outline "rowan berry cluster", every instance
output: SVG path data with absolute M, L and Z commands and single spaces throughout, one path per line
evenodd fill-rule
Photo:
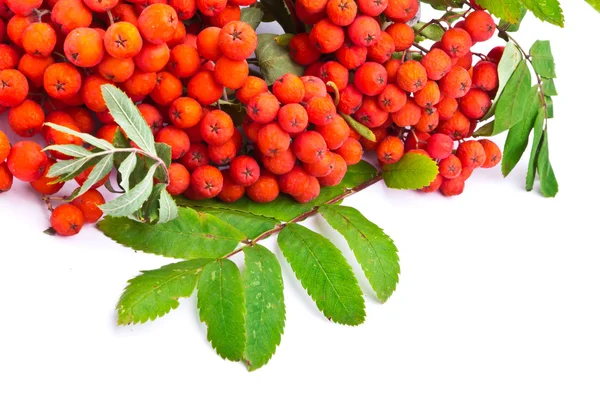
M 306 66 L 306 74 L 320 76 L 326 83 L 333 82 L 339 91 L 338 111 L 349 115 L 372 130 L 376 137 L 374 142 L 361 137 L 360 141 L 365 150 L 375 150 L 381 164 L 397 163 L 407 151 L 417 151 L 439 161 L 440 175 L 425 192 L 440 189 L 446 195 L 460 194 L 473 169 L 481 166 L 492 167 L 502 159 L 499 149 L 491 141 L 463 142 L 471 137 L 479 121 L 489 110 L 498 85 L 497 64 L 502 56 L 503 48 L 496 48 L 474 66 L 471 48 L 475 43 L 489 40 L 495 33 L 496 25 L 491 16 L 483 10 L 469 12 L 453 26 L 445 31 L 441 41 L 435 43 L 426 54 L 410 52 L 415 40 L 415 31 L 408 23 L 415 18 L 419 8 L 418 0 L 297 0 L 296 13 L 303 23 L 311 25 L 310 33 L 297 34 L 290 43 L 291 55 L 296 62 Z M 454 156 L 455 142 L 461 142 Z

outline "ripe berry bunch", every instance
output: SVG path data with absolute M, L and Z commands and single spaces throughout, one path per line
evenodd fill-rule
M 441 40 L 431 46 L 431 50 L 411 51 L 415 43 L 415 31 L 408 23 L 415 18 L 419 8 L 418 0 L 297 0 L 296 11 L 300 21 L 312 25 L 309 33 L 298 34 L 291 40 L 290 51 L 294 61 L 306 66 L 306 74 L 319 76 L 327 83 L 332 82 L 339 92 L 338 112 L 350 115 L 358 122 L 371 129 L 375 136 L 375 142 L 364 137 L 359 140 L 366 150 L 375 150 L 381 164 L 392 164 L 398 162 L 406 152 L 418 152 L 437 160 L 441 171 L 439 177 L 425 191 L 441 190 L 444 195 L 460 194 L 472 170 L 480 166 L 493 167 L 501 160 L 501 153 L 492 141 L 465 142 L 474 132 L 478 123 L 489 111 L 498 86 L 498 64 L 504 48 L 496 48 L 474 65 L 471 49 L 475 43 L 490 40 L 496 31 L 496 23 L 486 11 L 477 10 L 464 13 L 457 23 L 445 31 Z M 455 141 L 459 145 L 454 156 Z

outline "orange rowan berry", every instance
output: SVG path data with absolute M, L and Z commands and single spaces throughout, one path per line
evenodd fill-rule
M 443 36 L 441 42 L 442 49 L 449 55 L 453 58 L 459 58 L 467 55 L 473 45 L 472 40 L 468 32 L 463 29 L 459 28 L 453 28 L 446 31 Z
M 440 121 L 439 118 L 439 114 L 436 109 L 431 108 L 427 108 L 423 110 L 423 111 L 420 119 L 418 123 L 414 125 L 415 129 L 424 132 L 428 133 L 434 131 L 438 126 Z
M 56 130 L 47 126 L 44 126 L 43 131 L 43 135 L 46 141 L 50 145 L 82 145 L 83 143 L 82 139 L 64 132 Z M 66 127 L 78 132 L 80 130 L 72 117 L 64 111 L 55 111 L 47 115 L 46 121 L 49 122 Z M 57 151 L 52 150 L 50 153 L 54 158 L 61 160 L 72 158 Z
M 471 89 L 465 96 L 460 99 L 460 109 L 463 114 L 467 117 L 471 119 L 478 120 L 482 118 L 489 110 L 491 106 L 491 100 L 489 95 L 485 92 L 479 89 Z
M 227 0 L 197 0 L 196 2 L 198 9 L 200 13 L 206 16 L 212 16 L 218 14 L 224 10 L 227 4 Z
M 253 53 L 257 46 L 258 42 L 256 33 L 250 25 L 242 21 L 233 21 L 226 24 L 219 33 L 218 40 L 218 44 L 222 54 L 231 59 L 239 61 L 247 59 Z
M 386 31 L 381 32 L 381 36 L 379 40 L 372 46 L 368 47 L 368 60 L 376 62 L 382 64 L 391 59 L 392 56 L 395 50 L 395 46 L 394 42 L 392 38 Z
M 25 138 L 31 137 L 40 132 L 45 119 L 45 114 L 41 106 L 37 103 L 31 100 L 26 99 L 23 103 L 15 107 L 10 108 L 8 114 L 8 123 L 12 130 L 18 135 Z
M 440 90 L 438 84 L 434 81 L 428 81 L 421 90 L 415 93 L 414 98 L 415 102 L 420 106 L 424 108 L 433 108 L 441 99 L 441 95 Z
M 388 5 L 388 0 L 357 0 L 359 11 L 360 9 L 361 13 L 372 17 L 378 17 L 385 10 Z
M 139 69 L 136 69 L 131 77 L 127 80 L 122 83 L 122 87 L 126 94 L 131 97 L 139 98 L 143 98 L 151 93 L 154 89 L 156 85 L 157 81 L 157 74 L 154 72 L 144 72 Z
M 263 124 L 267 124 L 275 119 L 280 109 L 279 102 L 273 94 L 266 92 L 268 93 L 260 93 L 251 98 L 248 104 L 248 116 L 255 121 Z
M 355 85 L 349 84 L 346 88 L 340 91 L 340 98 L 338 106 L 338 110 L 343 113 L 351 115 L 355 113 L 360 107 L 362 103 L 363 99 L 363 94 L 357 89 Z
M 134 56 L 135 65 L 143 72 L 161 72 L 169 62 L 171 55 L 171 51 L 166 43 L 154 44 L 147 42 L 145 42 L 138 54 Z
M 348 27 L 348 36 L 353 43 L 360 46 L 368 47 L 376 44 L 381 36 L 381 29 L 379 23 L 374 18 L 364 15 L 360 15 Z
M 82 212 L 84 219 L 85 223 L 95 223 L 103 216 L 103 212 L 98 206 L 105 204 L 105 200 L 103 196 L 99 191 L 95 189 L 91 189 L 82 195 L 73 200 L 71 204 L 78 208 Z
M 218 145 L 222 144 L 231 139 L 234 133 L 234 125 L 230 116 L 226 113 L 220 110 L 213 110 L 205 115 L 200 123 L 201 134 L 203 139 L 209 144 Z
M 301 204 L 305 204 L 310 202 L 316 199 L 320 194 L 320 184 L 318 179 L 313 176 L 308 176 L 308 184 L 306 190 L 296 196 L 293 196 L 294 200 Z
M 394 123 L 400 127 L 412 126 L 418 123 L 421 118 L 422 112 L 422 108 L 417 105 L 414 100 L 409 98 L 405 106 L 400 110 L 391 114 Z
M 464 192 L 465 185 L 465 181 L 459 177 L 454 179 L 443 179 L 442 183 L 439 189 L 442 194 L 449 197 L 459 195 Z
M 183 165 L 189 170 L 187 171 L 192 171 L 201 166 L 209 164 L 208 153 L 208 149 L 206 145 L 202 143 L 191 143 L 190 148 L 179 161 Z
M 425 193 L 431 193 L 435 192 L 439 190 L 442 184 L 444 179 L 441 174 L 438 174 L 434 180 L 427 186 L 419 190 L 422 192 Z
M 324 177 L 328 175 L 333 171 L 335 164 L 334 152 L 327 151 L 321 159 L 313 163 L 303 163 L 303 167 L 306 172 L 311 176 L 318 178 Z
M 185 44 L 180 44 L 171 50 L 170 59 L 168 66 L 170 72 L 179 78 L 187 78 L 192 77 L 195 73 L 199 71 L 201 63 L 201 59 L 196 49 L 192 46 Z
M 70 204 L 61 204 L 53 211 L 50 220 L 51 226 L 60 236 L 72 236 L 79 233 L 85 221 L 84 216 L 81 210 L 75 206 Z
M 174 35 L 167 43 L 169 48 L 173 48 L 180 44 L 189 44 L 195 48 L 196 46 L 196 35 L 190 35 L 191 43 L 186 43 L 187 36 L 186 27 L 182 20 L 180 15 L 176 31 Z M 192 1 L 192 4 L 196 4 L 191 0 L 183 0 L 186 1 Z
M 455 98 L 457 99 L 462 97 L 468 93 L 471 88 L 472 80 L 468 71 L 461 67 L 455 66 L 440 80 L 439 85 L 441 91 L 445 96 Z
M 236 98 L 243 104 L 247 104 L 251 98 L 260 93 L 268 92 L 268 87 L 265 81 L 261 78 L 252 76 L 248 76 L 244 83 L 236 92 Z
M 308 125 L 308 115 L 304 107 L 299 104 L 294 103 L 292 104 L 287 104 L 280 108 L 278 113 L 277 120 L 281 128 L 287 132 L 292 136 L 305 130 Z
M 202 108 L 198 102 L 191 98 L 187 97 L 180 97 L 171 104 L 169 111 L 169 115 L 172 122 L 177 128 L 186 129 L 193 127 L 201 121 L 202 117 Z
M 203 57 L 208 60 L 215 61 L 220 58 L 222 54 L 219 45 L 219 34 L 221 29 L 217 27 L 207 27 L 200 32 L 197 37 L 197 47 L 199 54 Z
M 236 183 L 230 176 L 230 170 L 222 170 L 223 180 L 223 187 L 221 191 L 218 196 L 219 199 L 227 203 L 232 203 L 237 201 L 243 197 L 245 193 L 245 187 Z
M 283 75 L 273 83 L 273 93 L 282 104 L 298 103 L 302 101 L 305 95 L 305 89 L 304 84 L 300 78 L 290 73 L 288 73 Z
M 260 168 L 255 159 L 249 156 L 238 156 L 232 160 L 229 171 L 229 174 L 234 183 L 245 187 L 251 185 L 257 181 L 260 175 Z
M 112 82 L 97 74 L 86 77 L 81 88 L 81 95 L 86 106 L 91 110 L 95 112 L 103 112 L 107 110 L 107 107 L 104 99 L 102 95 L 101 86 L 107 84 L 111 84 Z
M 300 166 L 296 165 L 292 169 L 291 171 L 278 177 L 278 182 L 282 192 L 288 194 L 292 196 L 299 196 L 306 191 L 309 185 L 309 175 Z
M 197 10 L 197 5 L 195 0 L 170 0 L 169 3 L 175 10 L 177 14 L 180 21 L 185 20 L 191 19 L 195 14 Z
M 349 137 L 335 152 L 341 156 L 345 161 L 347 165 L 353 165 L 358 163 L 362 158 L 363 152 L 363 148 L 359 141 L 355 138 Z
M 168 193 L 174 196 L 180 195 L 186 191 L 190 185 L 191 176 L 187 169 L 181 164 L 177 163 L 172 163 L 168 170 L 169 180 L 169 184 L 166 189 Z
M 394 51 L 398 52 L 403 51 L 409 49 L 412 45 L 414 41 L 415 37 L 415 33 L 412 27 L 408 25 L 401 23 L 393 23 L 386 28 L 385 32 L 389 34 L 394 44 Z
M 73 120 L 78 127 L 81 132 L 90 133 L 94 131 L 95 123 L 93 116 L 91 112 L 85 108 L 81 107 L 70 107 L 64 110 Z
M 489 40 L 494 34 L 496 29 L 496 25 L 490 14 L 484 11 L 478 11 L 473 12 L 466 17 L 464 29 L 467 31 L 474 42 L 481 42 Z
M 13 12 L 18 15 L 23 16 L 27 16 L 31 14 L 35 9 L 40 8 L 43 2 L 42 0 L 6 0 L 5 6 Z
M 438 111 L 440 116 L 440 120 L 448 120 L 452 118 L 455 113 L 458 109 L 458 101 L 452 97 L 442 96 L 442 98 L 436 107 L 437 111 Z
M 384 67 L 388 73 L 388 77 L 392 77 L 393 80 L 397 75 L 397 72 L 399 68 L 402 63 L 402 61 L 395 59 L 391 59 L 384 63 Z
M 370 128 L 374 128 L 382 126 L 388 119 L 389 113 L 379 107 L 378 102 L 376 97 L 365 97 L 361 105 L 354 115 L 354 118 L 364 125 Z M 405 106 L 403 109 L 407 107 Z
M 432 158 L 437 159 L 444 159 L 450 156 L 454 148 L 454 141 L 447 135 L 438 133 L 430 136 L 427 142 L 426 150 Z
M 472 86 L 487 91 L 493 91 L 498 88 L 498 84 L 499 82 L 497 65 L 491 62 L 485 61 L 480 61 L 473 69 Z
M 20 71 L 13 69 L 7 69 L 0 72 L 0 106 L 9 107 L 14 107 L 19 105 L 26 99 L 29 89 L 29 85 L 27 79 Z
M 425 55 L 421 61 L 421 63 L 425 68 L 427 75 L 428 79 L 437 81 L 444 77 L 448 73 L 452 67 L 452 59 L 442 50 L 435 48 Z
M 104 77 L 104 78 L 116 83 L 124 82 L 130 78 L 135 71 L 135 64 L 133 59 L 118 59 L 113 57 L 108 54 L 105 54 L 103 59 L 98 65 L 98 73 Z
M 235 142 L 231 139 L 226 142 L 222 144 L 218 145 L 208 144 L 208 153 L 210 161 L 214 164 L 220 166 L 228 164 L 234 159 L 237 154 L 237 150 Z
M 318 126 L 316 129 L 322 136 L 326 143 L 328 149 L 333 150 L 338 149 L 346 141 L 350 134 L 350 128 L 344 119 L 340 115 L 336 114 L 333 119 L 331 123 L 324 126 Z
M 347 26 L 351 24 L 354 20 L 357 14 L 358 7 L 354 0 L 328 0 L 326 8 L 327 15 L 330 21 L 337 25 L 342 26 Z
M 334 161 L 334 166 L 330 174 L 324 177 L 318 178 L 321 187 L 337 186 L 342 180 L 346 174 L 347 170 L 347 165 L 344 159 L 340 155 L 336 153 L 332 153 Z
M 343 28 L 333 23 L 328 19 L 322 19 L 314 25 L 309 35 L 311 42 L 316 49 L 322 53 L 332 53 L 339 49 L 343 45 L 345 36 Z
M 368 50 L 366 47 L 357 45 L 347 39 L 343 44 L 335 53 L 336 58 L 339 62 L 341 64 L 348 69 L 355 69 L 361 66 L 367 59 L 368 54 Z
M 276 123 L 269 123 L 260 129 L 258 133 L 257 142 L 258 148 L 264 156 L 274 157 L 283 153 L 290 147 L 290 135 L 286 132 Z
M 395 136 L 388 136 L 378 143 L 377 148 L 377 156 L 379 161 L 383 164 L 393 164 L 397 162 L 401 159 L 404 154 L 404 144 L 401 139 Z
M 138 109 L 142 115 L 142 116 L 154 134 L 158 133 L 162 129 L 164 120 L 162 115 L 159 110 L 155 107 L 149 104 L 142 103 L 137 106 Z M 171 107 L 176 103 L 181 99 L 177 99 Z M 181 126 L 177 126 L 177 124 L 174 124 L 178 127 L 181 128 Z M 172 112 L 169 113 L 172 115 Z
M 327 144 L 321 134 L 315 131 L 307 131 L 299 134 L 295 137 L 292 146 L 293 151 L 300 161 L 307 163 L 314 163 L 322 159 L 327 152 Z
M 311 14 L 321 13 L 321 12 L 325 11 L 328 3 L 328 0 L 298 0 L 297 3 L 299 5 L 305 9 L 305 11 Z
M 188 96 L 196 100 L 202 105 L 209 105 L 219 100 L 223 94 L 223 86 L 217 82 L 212 71 L 202 70 L 191 78 L 188 84 Z
M 11 172 L 10 172 L 6 163 L 0 163 L 0 193 L 6 192 L 10 190 L 12 188 L 13 180 L 13 176 Z
M 49 170 L 56 162 L 52 160 L 49 160 L 45 171 L 43 175 L 38 179 L 34 181 L 30 182 L 31 187 L 39 193 L 46 195 L 51 195 L 56 193 L 61 190 L 65 183 L 61 182 L 54 183 L 57 179 L 56 177 L 48 178 L 47 174 Z
M 313 25 L 323 19 L 327 18 L 327 14 L 325 9 L 318 12 L 311 12 L 300 2 L 296 2 L 295 7 L 295 13 L 299 20 L 303 23 L 307 25 Z
M 273 174 L 265 171 L 254 184 L 251 185 L 246 188 L 246 193 L 251 200 L 258 203 L 268 203 L 275 200 L 279 195 L 280 191 L 277 179 Z
M 474 169 L 482 166 L 485 164 L 487 155 L 485 150 L 483 146 L 480 142 L 471 140 L 460 143 L 456 151 L 456 155 L 460 160 L 463 167 L 469 169 Z
M 49 23 L 37 22 L 28 26 L 24 31 L 21 38 L 22 46 L 27 53 L 36 57 L 47 57 L 53 53 L 57 40 L 56 32 Z
M 406 103 L 407 99 L 406 92 L 400 89 L 396 84 L 390 83 L 384 89 L 377 97 L 379 107 L 383 110 L 387 112 L 392 113 L 398 111 L 403 108 Z
M 406 138 L 405 143 L 405 150 L 409 151 L 417 149 L 423 149 L 427 147 L 427 142 L 431 135 L 429 133 L 416 131 L 411 131 Z
M 224 9 L 219 13 L 209 17 L 209 21 L 211 25 L 222 28 L 228 23 L 234 21 L 239 21 L 241 18 L 241 10 L 239 6 L 232 4 L 228 2 Z
M 193 190 L 203 198 L 214 198 L 220 193 L 223 187 L 223 176 L 219 169 L 209 165 L 205 165 L 194 170 L 191 176 L 191 183 L 190 185 Z
M 437 129 L 438 132 L 445 134 L 451 137 L 455 140 L 458 140 L 466 138 L 470 136 L 470 121 L 461 111 L 456 111 L 453 116 L 449 119 L 441 122 Z
M 224 86 L 234 90 L 240 88 L 246 80 L 249 74 L 249 70 L 248 63 L 244 60 L 238 61 L 230 59 L 222 55 L 215 64 L 214 75 L 216 80 Z
M 308 101 L 306 108 L 308 115 L 309 121 L 315 125 L 320 126 L 324 126 L 332 122 L 334 117 L 337 113 L 335 104 L 327 97 L 316 97 Z
M 315 47 L 311 41 L 308 33 L 301 33 L 294 36 L 291 40 L 289 46 L 289 50 L 291 58 L 296 62 L 301 65 L 309 65 L 319 60 L 321 56 L 321 52 Z
M 482 146 L 486 155 L 486 161 L 480 166 L 483 168 L 492 168 L 496 166 L 500 162 L 502 158 L 502 154 L 500 149 L 497 144 L 487 139 L 480 139 L 479 142 Z
M 387 85 L 388 79 L 387 72 L 381 64 L 374 62 L 366 62 L 356 70 L 354 78 L 354 83 L 357 89 L 366 95 L 371 96 L 377 95 L 383 91 Z
M 168 42 L 175 34 L 178 24 L 178 18 L 177 13 L 174 8 L 166 4 L 157 3 L 147 6 L 141 13 L 138 18 L 138 25 L 139 31 L 143 38 L 150 43 L 159 44 Z
M 320 78 L 313 76 L 305 75 L 300 78 L 304 85 L 305 93 L 304 97 L 301 102 L 307 103 L 312 99 L 316 97 L 325 97 L 327 94 L 327 88 L 324 82 Z
M 55 63 L 48 66 L 45 71 L 43 78 L 44 88 L 50 97 L 58 99 L 66 99 L 72 97 L 79 92 L 82 85 L 82 78 L 80 73 L 75 67 L 68 63 Z
M 86 6 L 91 10 L 98 13 L 102 13 L 106 12 L 116 6 L 119 2 L 119 0 L 83 0 Z
M 111 124 L 113 125 L 106 125 L 101 127 L 96 133 L 96 137 L 103 139 L 109 142 L 109 143 L 113 143 L 116 133 L 119 128 L 117 125 Z
M 172 159 L 176 160 L 180 158 L 189 151 L 191 144 L 188 135 L 182 130 L 172 126 L 168 126 L 163 128 L 157 133 L 156 137 L 156 141 L 160 143 L 165 143 L 171 147 Z
M 6 28 L 7 35 L 11 42 L 17 46 L 22 47 L 22 39 L 23 33 L 29 25 L 39 21 L 34 15 L 24 16 L 14 15 L 8 20 Z
M 388 6 L 385 8 L 384 13 L 387 16 L 393 21 L 405 23 L 412 20 L 417 14 L 419 9 L 419 0 L 390 0 Z
M 66 56 L 70 62 L 79 67 L 88 68 L 98 65 L 104 56 L 104 47 L 102 37 L 95 29 L 89 28 L 76 28 L 69 33 L 66 38 L 64 44 L 64 51 Z
M 319 72 L 319 77 L 326 83 L 332 82 L 336 86 L 338 90 L 342 90 L 348 85 L 349 75 L 348 69 L 341 64 L 335 61 L 328 61 L 321 66 Z M 333 92 L 333 88 L 329 87 L 328 90 Z
M 132 22 L 122 21 L 121 22 L 117 22 L 108 27 L 103 40 L 106 51 L 113 57 L 120 59 L 125 59 L 134 57 L 142 50 L 143 42 L 142 38 L 138 29 Z
M 177 98 L 181 97 L 183 90 L 183 86 L 181 81 L 177 77 L 170 73 L 165 71 L 162 71 L 157 74 L 157 80 L 156 85 L 150 95 L 153 101 L 157 104 L 163 106 L 170 106 Z
M 469 51 L 467 54 L 457 59 L 452 59 L 453 64 L 457 66 L 461 67 L 468 71 L 470 71 L 473 63 L 473 53 Z
M 410 60 L 405 62 L 398 68 L 397 79 L 398 86 L 402 89 L 408 92 L 417 92 L 422 89 L 423 89 L 428 80 L 426 71 L 422 64 L 417 61 Z
M 83 4 L 82 0 L 59 0 L 52 9 L 51 15 L 51 19 L 54 24 L 59 27 L 62 33 L 67 34 L 73 30 L 80 27 L 88 27 L 91 25 L 93 17 L 92 12 Z
M 0 130 L 0 163 L 2 163 L 5 161 L 9 154 L 11 149 L 11 146 L 8 138 L 4 132 Z
M 439 171 L 440 175 L 447 179 L 453 179 L 458 177 L 461 175 L 462 169 L 461 163 L 459 158 L 452 154 L 439 162 Z
M 45 172 L 48 161 L 47 156 L 43 153 L 42 149 L 37 143 L 29 141 L 22 141 L 13 145 L 13 146 L 7 158 L 6 163 L 11 174 L 16 178 L 25 182 L 31 182 L 40 178 Z
M 20 58 L 20 54 L 15 47 L 7 44 L 0 44 L 0 70 L 11 69 L 15 69 L 19 63 Z

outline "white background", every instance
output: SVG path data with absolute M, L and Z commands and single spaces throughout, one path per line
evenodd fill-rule
M 400 250 L 402 273 L 398 290 L 385 306 L 378 303 L 362 277 L 368 312 L 366 324 L 356 328 L 341 327 L 324 319 L 283 261 L 287 315 L 285 334 L 274 358 L 265 368 L 249 374 L 242 364 L 223 361 L 216 355 L 205 338 L 206 328 L 198 322 L 194 299 L 184 299 L 179 308 L 160 320 L 140 326 L 117 327 L 114 307 L 127 280 L 143 269 L 158 268 L 171 260 L 134 252 L 109 240 L 93 227 L 86 227 L 78 237 L 66 239 L 41 234 L 48 224 L 48 214 L 38 196 L 25 184 L 15 183 L 13 191 L 0 196 L 0 399 L 166 399 L 233 397 L 256 399 L 300 398 L 513 399 L 600 399 L 600 327 L 599 323 L 600 287 L 598 184 L 598 57 L 594 39 L 600 19 L 583 1 L 563 1 L 567 22 L 564 30 L 526 18 L 525 30 L 516 35 L 528 47 L 536 38 L 551 39 L 557 61 L 559 97 L 555 99 L 556 118 L 550 126 L 551 156 L 562 189 L 557 199 L 549 200 L 523 190 L 526 168 L 523 161 L 509 179 L 503 179 L 499 169 L 477 171 L 461 197 L 448 199 L 441 196 L 386 190 L 381 184 L 345 202 L 358 208 L 394 238 Z M 307 225 L 328 235 L 346 252 L 346 243 L 317 217 Z M 8 129 L 3 115 L 1 128 Z M 266 245 L 275 250 L 273 239 Z

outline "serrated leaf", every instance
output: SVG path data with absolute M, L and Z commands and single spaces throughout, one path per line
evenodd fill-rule
M 104 234 L 122 245 L 145 252 L 170 257 L 184 259 L 207 258 L 213 259 L 221 257 L 234 250 L 240 242 L 245 239 L 245 235 L 234 227 L 209 214 L 200 214 L 193 210 L 185 208 L 179 208 L 179 217 L 175 220 L 163 224 L 155 225 L 144 224 L 125 218 L 119 218 L 107 217 L 97 225 Z
M 252 7 L 246 7 L 241 10 L 241 15 L 240 20 L 249 24 L 255 31 L 258 26 L 262 20 L 264 13 L 260 8 Z
M 47 177 L 61 177 L 56 181 L 62 182 L 67 181 L 72 179 L 78 175 L 90 166 L 95 162 L 95 158 L 100 157 L 101 156 L 95 154 L 92 156 L 68 160 L 63 160 L 59 161 L 53 165 L 51 167 L 47 174 Z
M 166 265 L 158 269 L 146 271 L 141 271 L 141 274 L 128 281 L 128 285 L 121 296 L 116 307 L 119 325 L 127 325 L 133 323 L 141 323 L 161 317 L 179 306 L 179 299 L 191 296 L 196 286 L 199 274 L 203 267 L 212 260 L 195 259 Z
M 428 39 L 435 41 L 441 41 L 443 35 L 445 31 L 442 27 L 436 24 L 432 24 L 425 26 L 426 24 L 422 22 L 417 22 L 413 27 L 415 33 Z
M 526 7 L 540 20 L 549 22 L 560 27 L 564 27 L 564 16 L 559 0 L 520 0 L 523 4 Z M 499 0 L 492 0 L 497 1 Z
M 111 115 L 127 136 L 131 140 L 147 153 L 157 157 L 157 153 L 155 147 L 154 137 L 151 130 L 138 109 L 133 102 L 125 93 L 113 85 L 107 84 L 101 86 L 102 94 Z
M 521 159 L 527 147 L 529 139 L 530 133 L 533 129 L 540 105 L 540 101 L 538 88 L 534 86 L 530 90 L 528 97 L 527 108 L 525 116 L 521 121 L 510 129 L 507 136 L 504 148 L 502 163 L 502 171 L 504 176 L 507 177 Z
M 290 224 L 281 231 L 278 237 L 278 243 L 285 257 L 303 286 L 319 308 L 327 318 L 337 323 L 349 325 L 358 325 L 365 321 L 365 303 L 356 278 L 350 266 L 340 251 L 326 238 L 298 224 Z
M 109 175 L 113 168 L 113 154 L 109 154 L 101 159 L 93 168 L 77 194 L 76 197 L 81 196 L 91 189 L 93 185 L 94 185 L 108 175 Z
M 90 156 L 93 154 L 90 151 L 81 146 L 75 145 L 50 145 L 42 150 L 45 151 L 53 150 L 65 155 L 78 158 Z
M 383 166 L 383 177 L 386 184 L 389 188 L 400 189 L 407 189 L 414 190 L 421 189 L 429 185 L 436 177 L 439 171 L 436 162 L 424 155 L 413 153 L 407 153 L 396 164 L 388 164 Z
M 200 320 L 207 324 L 207 337 L 216 351 L 221 357 L 234 361 L 242 359 L 244 352 L 246 339 L 245 322 L 245 311 L 243 287 L 241 276 L 237 267 L 231 260 L 217 260 L 205 266 L 198 281 L 198 305 Z
M 254 239 L 266 232 L 274 228 L 280 222 L 275 219 L 251 214 L 246 212 L 231 210 L 205 208 L 199 207 L 194 209 L 200 212 L 211 214 L 235 227 L 245 234 L 248 239 Z
M 517 32 L 520 28 L 523 20 L 527 13 L 527 9 L 523 6 L 521 6 L 521 12 L 519 17 L 517 21 L 512 23 L 508 21 L 503 20 L 502 19 L 498 25 L 498 29 L 499 31 L 510 32 Z
M 551 48 L 551 45 L 549 41 L 538 40 L 533 45 L 530 50 L 531 61 L 533 65 L 535 72 L 544 78 L 551 79 L 556 78 L 555 63 Z
M 499 85 L 496 96 L 488 113 L 483 117 L 482 121 L 491 118 L 495 113 L 496 105 L 498 100 L 502 94 L 506 85 L 517 67 L 523 58 L 522 54 L 512 42 L 508 42 L 506 46 L 498 66 Z
M 473 137 L 489 137 L 494 136 L 494 122 L 496 121 L 491 121 L 482 126 L 473 133 Z
M 275 38 L 279 35 L 267 33 L 258 34 L 258 44 L 255 53 L 261 71 L 261 75 L 268 85 L 271 85 L 284 74 L 288 73 L 292 73 L 298 76 L 302 75 L 304 71 L 304 67 L 294 62 L 290 56 L 288 49 L 277 44 Z
M 350 127 L 363 137 L 375 143 L 376 139 L 375 134 L 369 128 L 357 121 L 349 115 L 343 113 L 339 113 L 342 117 L 348 124 Z
M 131 153 L 121 164 L 118 169 L 120 176 L 120 186 L 126 191 L 128 191 L 130 187 L 130 182 L 129 182 L 131 174 L 136 167 L 137 157 L 137 153 Z
M 495 113 L 494 134 L 502 133 L 515 125 L 523 119 L 528 100 L 528 96 L 531 86 L 531 73 L 528 67 L 526 60 L 522 60 L 507 84 L 502 94 L 498 100 Z
M 159 205 L 159 218 L 158 223 L 161 224 L 171 221 L 175 220 L 178 216 L 178 209 L 176 204 L 171 195 L 167 192 L 166 187 L 160 192 Z
M 399 280 L 400 268 L 398 250 L 392 239 L 379 227 L 367 219 L 357 210 L 351 207 L 327 205 L 320 208 L 319 212 L 333 228 L 343 235 L 379 299 L 384 302 L 390 297 L 395 290 Z
M 586 0 L 586 2 L 592 6 L 596 11 L 600 12 L 600 0 Z
M 106 140 L 100 139 L 86 133 L 82 133 L 63 126 L 48 122 L 47 121 L 44 125 L 56 130 L 79 138 L 95 147 L 99 149 L 106 150 L 110 150 L 114 149 L 113 145 Z
M 482 7 L 486 9 L 491 13 L 497 17 L 505 20 L 509 22 L 514 23 L 518 22 L 519 17 L 521 12 L 521 0 L 477 0 L 477 3 Z
M 248 369 L 252 371 L 261 367 L 267 363 L 275 352 L 277 347 L 280 343 L 285 323 L 285 309 L 282 274 L 279 262 L 274 254 L 261 245 L 254 245 L 244 249 L 245 260 L 244 283 L 246 311 L 246 331 L 247 335 L 245 357 Z
M 151 193 L 153 185 L 153 176 L 158 164 L 154 164 L 149 170 L 144 179 L 132 189 L 125 194 L 99 207 L 106 215 L 117 217 L 122 216 L 128 216 L 140 209 Z
M 154 186 L 150 195 L 148 199 L 144 204 L 143 209 L 139 210 L 136 214 L 136 220 L 143 222 L 148 222 L 152 224 L 158 221 L 159 217 L 159 208 L 160 196 L 161 192 L 166 189 L 166 184 L 161 183 L 154 185 Z
M 538 169 L 538 159 L 543 137 L 545 118 L 545 112 L 543 108 L 539 108 L 534 125 L 534 135 L 529 164 L 528 170 L 526 178 L 526 190 L 530 192 L 533 188 L 535 181 L 536 174 Z

